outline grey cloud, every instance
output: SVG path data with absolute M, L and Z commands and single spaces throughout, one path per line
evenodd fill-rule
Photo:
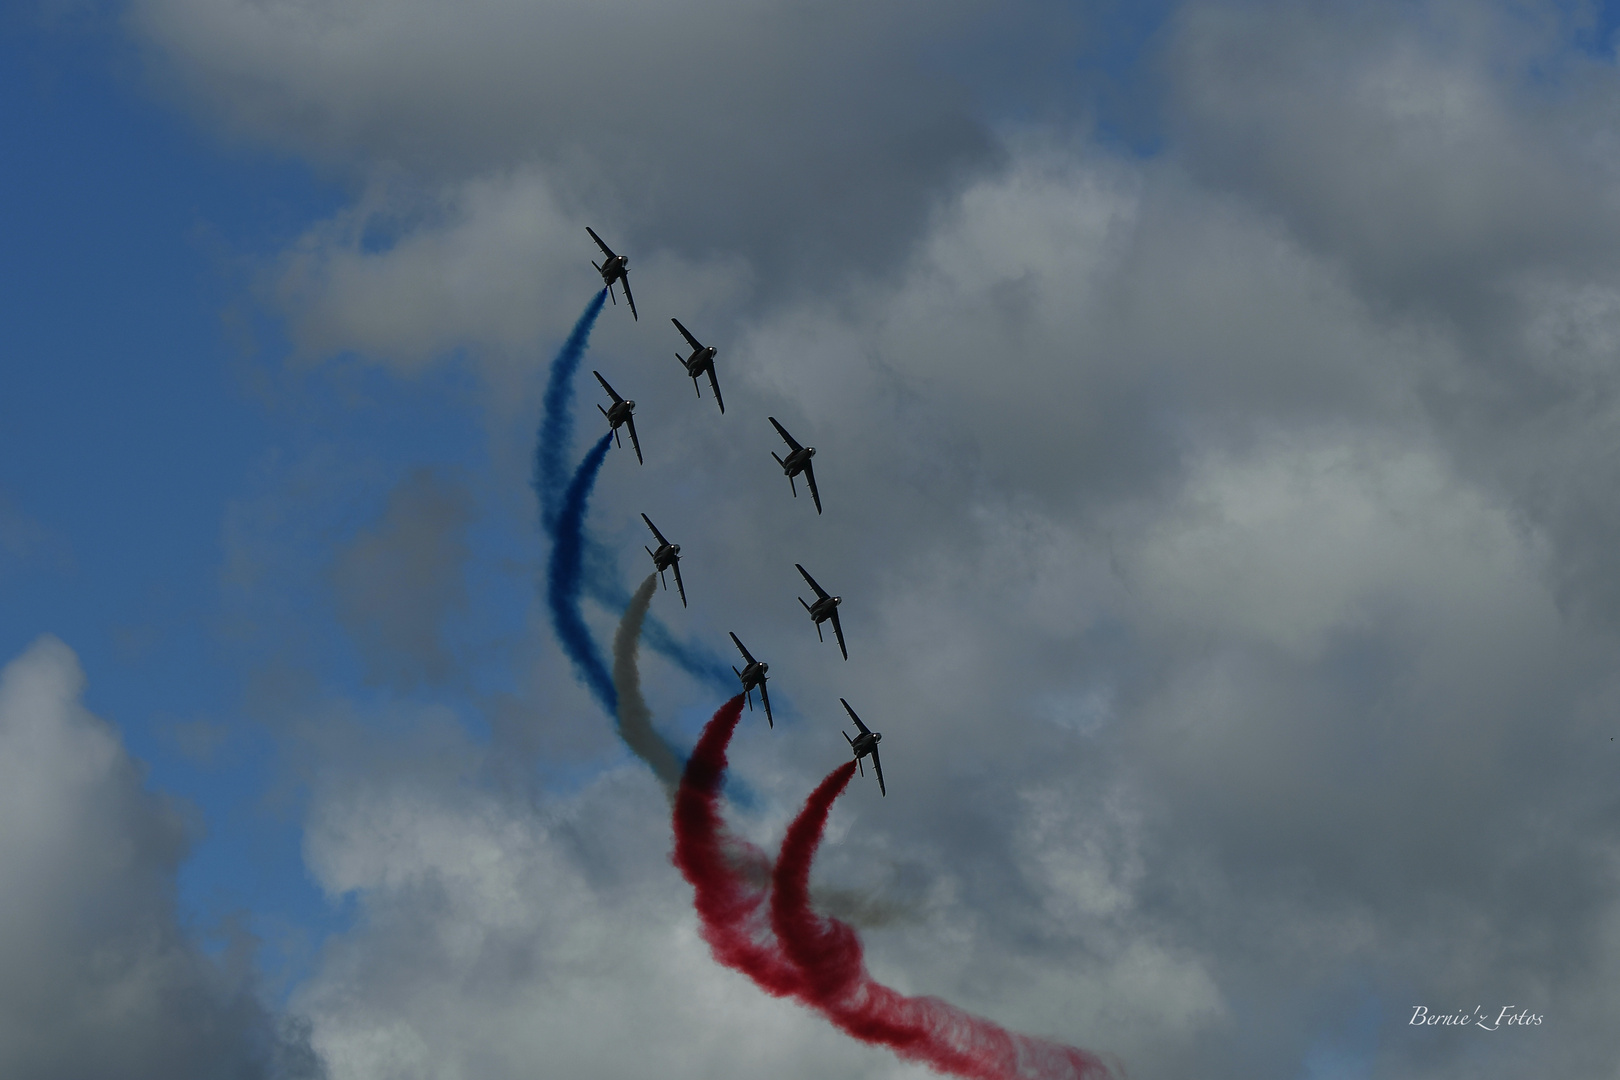
M 558 179 L 567 205 L 593 208 L 598 229 L 635 252 L 662 245 L 693 254 L 745 252 L 768 281 L 819 279 L 829 266 L 883 266 L 925 220 L 932 191 L 995 155 L 973 90 L 1039 80 L 1067 65 L 1056 45 L 1073 41 L 1074 17 L 1053 5 L 1034 5 L 1013 22 L 990 21 L 992 7 L 974 2 L 861 4 L 840 0 L 762 5 L 716 0 L 680 7 L 483 2 L 448 8 L 429 3 L 199 4 L 186 0 L 145 0 L 132 6 L 131 23 L 158 56 L 157 68 L 191 101 L 206 101 L 228 126 L 371 174 L 381 166 L 439 184 L 539 161 Z M 1019 61 L 985 45 L 987 24 L 1022 46 Z
M 1415 314 L 1455 342 L 1455 361 L 1408 380 L 1438 434 L 1478 482 L 1505 487 L 1559 546 L 1560 599 L 1570 611 L 1612 626 L 1620 619 L 1620 565 L 1614 561 L 1611 439 L 1616 371 L 1606 359 L 1615 321 L 1609 298 L 1618 294 L 1612 267 L 1620 230 L 1610 192 L 1620 164 L 1613 150 L 1615 66 L 1570 45 L 1582 28 L 1580 11 L 1552 5 L 1424 4 L 1409 8 L 1259 5 L 1195 5 L 1178 20 L 1169 52 L 1178 156 L 1196 176 L 1279 215 L 1305 244 L 1348 271 L 1357 290 L 1375 309 Z
M 319 971 L 295 996 L 299 1008 L 314 1018 L 313 1040 L 336 1074 L 360 1080 L 468 1073 L 493 1080 L 548 1075 L 724 1077 L 757 1075 L 761 1068 L 787 1077 L 889 1075 L 885 1056 L 853 1045 L 805 1009 L 761 995 L 748 980 L 713 963 L 690 923 L 690 894 L 668 861 L 668 804 L 660 787 L 640 763 L 599 776 L 577 794 L 531 807 L 511 802 L 481 783 L 484 755 L 450 731 L 393 725 L 393 750 L 382 757 L 324 758 L 313 780 L 306 850 L 316 878 L 333 894 L 356 891 L 362 916 L 355 931 L 330 943 Z
M 1490 294 L 1504 274 L 1544 262 L 1598 267 L 1617 239 L 1617 220 L 1607 195 L 1617 161 L 1599 147 L 1613 111 L 1599 102 L 1613 94 L 1614 69 L 1571 47 L 1570 10 L 1549 5 L 1425 3 L 1360 5 L 1203 4 L 1186 7 L 1176 23 L 1167 61 L 1174 93 L 1171 113 L 1177 148 L 1200 176 L 1248 194 L 1287 218 L 1299 235 L 1352 266 L 1362 285 L 1396 307 L 1424 301 L 1488 326 Z
M 88 1076 L 287 1078 L 325 1075 L 296 1019 L 277 1019 L 257 1000 L 244 941 L 235 943 L 219 962 L 209 957 L 185 934 L 175 905 L 176 873 L 189 842 L 179 808 L 145 789 L 144 777 L 111 728 L 81 705 L 84 677 L 71 649 L 46 636 L 0 670 L 0 854 L 7 868 L 0 886 L 0 1073 L 46 1079 Z
M 466 609 L 465 564 L 469 553 L 465 533 L 474 515 L 471 496 L 465 488 L 426 469 L 416 470 L 391 492 L 382 519 L 339 551 L 330 572 L 339 618 L 359 646 L 371 679 L 407 687 L 447 680 L 454 669 L 454 658 L 443 637 L 446 619 Z

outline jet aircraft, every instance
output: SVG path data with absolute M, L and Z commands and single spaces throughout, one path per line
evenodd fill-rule
M 633 417 L 635 401 L 622 399 L 598 372 L 593 370 L 595 376 L 612 399 L 613 403 L 610 408 L 604 409 L 599 405 L 599 409 L 610 423 L 615 439 L 616 444 L 622 447 L 622 443 L 619 439 L 618 430 L 621 424 L 627 427 L 639 463 L 644 463 L 637 438 Z
M 768 725 L 774 727 L 766 686 L 768 668 L 768 664 L 756 660 L 732 631 L 730 635 L 745 661 L 744 669 L 740 671 L 732 666 L 743 686 L 750 709 L 752 709 L 751 690 L 757 687 L 760 691 L 764 708 L 767 713 Z
M 790 488 L 796 498 L 796 486 L 792 479 L 802 471 L 806 479 L 818 512 L 821 513 L 821 506 L 813 472 L 812 459 L 816 453 L 816 448 L 800 446 L 774 417 L 767 417 L 790 448 L 790 452 L 786 459 L 779 456 L 773 451 L 772 455 L 790 480 Z
M 847 650 L 841 630 L 837 608 L 841 601 L 840 596 L 831 596 L 819 586 L 807 571 L 799 564 L 794 564 L 798 570 L 816 594 L 818 598 L 814 605 L 806 603 L 801 596 L 800 601 L 812 618 L 818 633 L 818 640 L 825 641 L 821 628 L 821 623 L 830 619 L 843 657 L 847 661 Z
M 604 253 L 604 261 L 600 266 L 593 261 L 592 265 L 598 270 L 616 305 L 616 299 L 612 288 L 615 281 L 622 283 L 634 319 L 639 320 L 628 281 L 628 258 L 614 253 L 589 226 L 586 230 Z
M 680 546 L 668 541 L 644 513 L 641 516 L 661 546 L 655 551 L 650 548 L 644 548 L 652 558 L 661 581 L 667 590 L 667 581 L 662 577 L 666 569 L 673 570 L 683 607 L 687 606 L 679 566 Z
M 693 349 L 691 356 L 683 360 L 677 352 L 677 357 L 693 381 L 695 390 L 701 398 L 698 377 L 706 372 L 721 412 L 725 413 L 723 399 L 719 390 L 714 364 L 717 349 L 712 346 L 703 346 L 693 336 L 677 319 L 672 318 L 672 322 Z
M 850 744 L 858 765 L 864 776 L 864 767 L 860 765 L 861 758 L 868 755 L 872 757 L 875 771 L 880 787 L 880 794 L 886 797 L 886 792 L 877 745 L 881 738 L 881 733 L 872 732 L 865 726 L 845 699 L 839 699 L 862 734 L 852 739 L 846 732 L 845 737 Z

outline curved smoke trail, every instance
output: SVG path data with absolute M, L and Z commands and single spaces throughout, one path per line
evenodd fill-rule
M 671 798 L 681 781 L 682 763 L 680 754 L 652 725 L 650 711 L 641 693 L 637 657 L 637 647 L 650 602 L 659 579 L 655 571 L 647 576 L 632 596 L 616 631 L 614 640 L 612 678 L 618 705 L 616 716 L 618 733 L 634 754 L 648 765 Z
M 737 874 L 737 863 L 765 860 L 766 856 L 757 847 L 728 835 L 720 814 L 720 792 L 727 766 L 727 747 L 741 715 L 744 696 L 738 694 L 718 710 L 704 728 L 683 773 L 674 806 L 675 847 L 672 859 L 695 891 L 695 906 L 701 920 L 701 933 L 718 962 L 749 975 L 758 985 L 775 996 L 802 996 L 805 989 L 803 977 L 772 936 L 766 909 L 767 890 Z
M 607 289 L 601 289 L 585 308 L 552 363 L 543 400 L 543 413 L 536 451 L 535 486 L 541 501 L 542 526 L 548 534 L 555 534 L 563 485 L 564 457 L 573 435 L 573 378 L 578 369 L 592 330 L 607 297 Z
M 563 494 L 556 519 L 556 532 L 548 569 L 548 602 L 555 631 L 579 674 L 603 708 L 611 715 L 617 715 L 617 696 L 611 675 L 597 650 L 579 609 L 584 539 L 583 526 L 587 502 L 600 468 L 613 439 L 610 431 L 599 439 L 581 462 Z
M 889 1047 L 901 1058 L 926 1064 L 940 1071 L 981 1080 L 1016 1078 L 1047 1080 L 1105 1080 L 1111 1075 L 1101 1060 L 1083 1050 L 1011 1032 L 935 997 L 908 997 L 872 979 L 864 964 L 862 943 L 853 928 L 835 919 L 819 916 L 811 907 L 808 883 L 811 863 L 821 841 L 830 807 L 847 786 L 857 766 L 852 760 L 831 772 L 814 791 L 786 833 L 774 873 L 769 918 L 781 950 L 797 969 L 804 989 L 800 996 L 849 1034 L 865 1042 Z
M 608 293 L 605 289 L 598 292 L 588 304 L 550 366 L 543 402 L 543 414 L 536 444 L 534 486 L 541 504 L 542 529 L 556 540 L 565 499 L 567 479 L 565 460 L 573 435 L 573 381 Z M 731 670 L 717 657 L 700 646 L 679 641 L 660 620 L 650 618 L 645 633 L 648 644 L 694 677 L 726 692 L 733 686 Z M 615 555 L 582 532 L 580 542 L 581 588 L 611 611 L 623 610 L 632 597 L 618 581 Z

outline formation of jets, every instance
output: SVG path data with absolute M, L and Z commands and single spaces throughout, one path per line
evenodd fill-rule
M 818 514 L 823 512 L 812 464 L 817 449 L 799 444 L 775 417 L 766 418 L 789 448 L 785 458 L 772 451 L 772 456 L 788 478 L 793 496 L 797 497 L 796 477 L 804 477 Z M 676 356 L 701 399 L 700 377 L 707 376 L 722 416 L 726 412 L 715 367 L 716 347 L 703 345 L 678 319 L 670 320 L 692 350 L 688 356 Z M 819 640 L 825 641 L 821 625 L 829 620 L 844 661 L 849 658 L 837 610 L 843 599 L 824 590 L 801 564 L 793 564 L 816 595 L 814 603 L 797 598 L 811 618 Z M 758 690 L 769 727 L 775 728 L 766 684 L 769 665 L 756 659 L 733 631 L 729 634 L 745 664 L 740 670 L 733 666 L 749 707 L 753 708 L 753 690 Z M 627 430 L 639 464 L 644 462 L 634 422 L 635 401 L 622 398 L 599 372 L 592 371 L 611 401 L 608 407 L 597 406 L 609 423 L 616 444 L 622 448 L 619 432 L 621 426 Z M 628 279 L 628 257 L 615 253 L 589 226 L 587 232 L 603 253 L 603 263 L 593 263 L 615 304 L 614 284 L 622 285 L 633 319 L 639 320 Z M 681 547 L 668 541 L 645 513 L 641 517 L 658 542 L 657 548 L 643 545 L 667 591 L 666 572 L 673 572 L 683 608 L 688 604 L 680 571 Z M 839 699 L 860 733 L 853 737 L 843 732 L 863 776 L 865 759 L 870 757 L 882 796 L 887 794 L 877 746 L 882 734 L 869 730 L 846 700 Z

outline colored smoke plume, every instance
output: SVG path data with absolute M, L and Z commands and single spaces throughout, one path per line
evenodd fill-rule
M 727 765 L 727 749 L 742 712 L 743 697 L 739 694 L 721 707 L 707 723 L 687 763 L 676 796 L 673 816 L 675 837 L 674 862 L 694 889 L 702 935 L 718 962 L 748 975 L 763 989 L 776 996 L 803 996 L 806 987 L 798 969 L 785 955 L 772 935 L 767 910 L 767 890 L 737 872 L 737 866 L 765 859 L 763 851 L 728 834 L 720 815 L 720 791 Z
M 563 494 L 556 520 L 556 530 L 548 570 L 547 599 L 555 632 L 578 672 L 603 708 L 611 715 L 617 715 L 617 697 L 612 678 L 591 637 L 579 608 L 584 543 L 583 528 L 588 500 L 604 458 L 613 440 L 609 433 L 602 436 L 585 456 Z
M 860 939 L 850 925 L 817 914 L 811 907 L 808 884 L 811 863 L 822 838 L 831 805 L 846 788 L 857 767 L 853 760 L 838 767 L 815 789 L 787 831 L 776 866 L 770 902 L 770 921 L 781 952 L 798 971 L 799 996 L 856 1039 L 890 1048 L 902 1059 L 922 1063 L 942 1072 L 984 1080 L 1023 1078 L 1034 1080 L 1104 1080 L 1111 1075 L 1102 1062 L 1086 1051 L 1011 1032 L 934 997 L 909 997 L 873 980 L 865 967 Z
M 612 678 L 617 697 L 618 709 L 616 715 L 618 733 L 633 753 L 647 765 L 672 798 L 681 780 L 682 766 L 680 754 L 652 725 L 650 711 L 641 693 L 638 666 L 638 645 L 647 611 L 658 581 L 656 572 L 647 576 L 632 596 L 616 631 L 614 640 Z
M 607 290 L 602 288 L 587 305 L 551 365 L 543 401 L 543 414 L 536 452 L 536 489 L 541 501 L 542 526 L 548 534 L 555 534 L 563 489 L 564 459 L 573 436 L 573 381 L 588 343 L 590 334 L 606 300 Z
M 594 295 L 550 365 L 543 401 L 542 419 L 536 444 L 534 486 L 541 505 L 541 524 L 545 532 L 556 541 L 567 488 L 565 462 L 574 433 L 574 379 L 607 296 L 606 288 Z M 679 641 L 660 620 L 652 618 L 644 630 L 647 643 L 693 677 L 725 692 L 733 687 L 732 672 L 720 659 L 700 645 Z M 614 553 L 594 541 L 581 525 L 579 544 L 580 589 L 611 611 L 623 610 L 632 598 L 619 581 Z

